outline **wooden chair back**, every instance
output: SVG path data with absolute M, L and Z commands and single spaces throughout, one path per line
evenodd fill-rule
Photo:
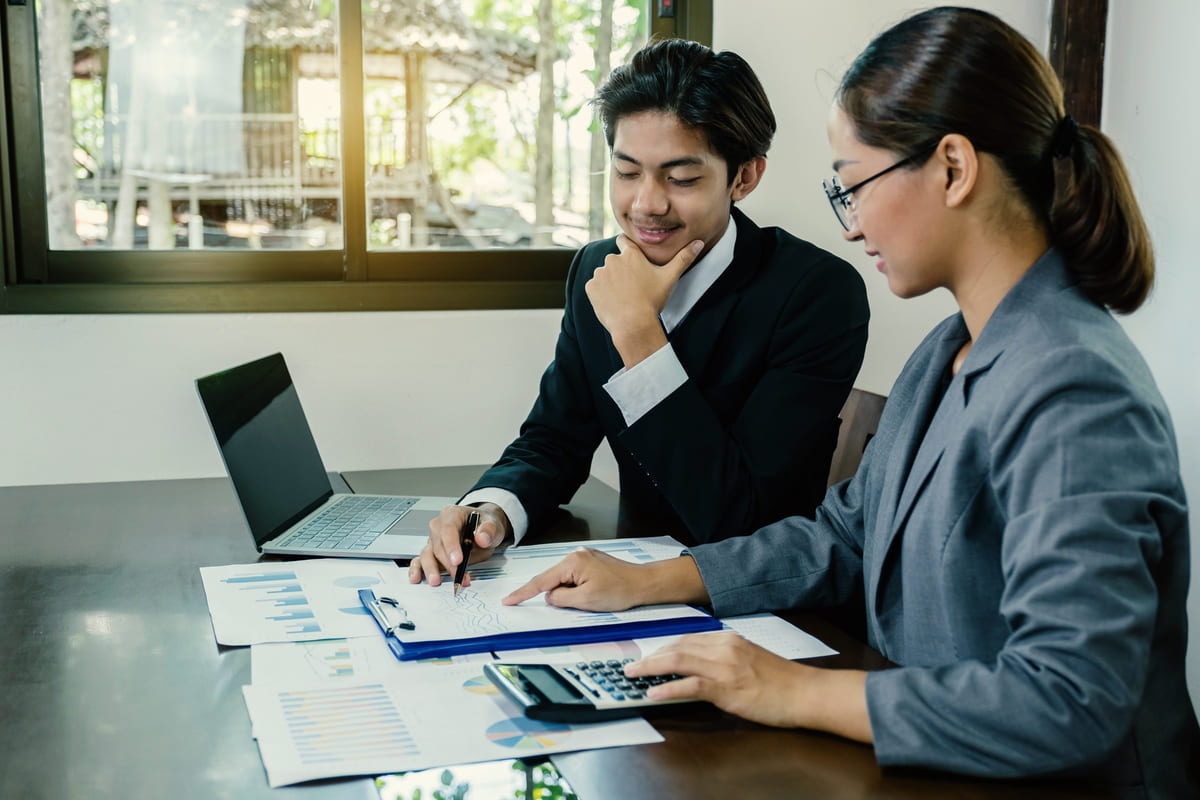
M 854 387 L 850 393 L 839 415 L 840 421 L 838 439 L 832 459 L 828 482 L 830 486 L 852 476 L 857 469 L 866 446 L 875 434 L 887 397 Z

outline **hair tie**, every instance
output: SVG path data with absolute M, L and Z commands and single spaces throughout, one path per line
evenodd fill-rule
M 1078 124 L 1071 115 L 1067 113 L 1057 125 L 1050 147 L 1051 153 L 1054 158 L 1064 158 L 1069 156 L 1077 138 Z

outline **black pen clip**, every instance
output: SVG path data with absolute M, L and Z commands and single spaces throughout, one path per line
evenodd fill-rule
M 461 528 L 461 543 L 462 559 L 454 575 L 453 595 L 457 597 L 461 589 L 465 577 L 470 555 L 475 543 L 475 536 L 480 520 L 478 512 L 472 510 Z
M 464 550 L 464 562 L 467 562 L 467 556 L 475 544 L 475 535 L 481 520 L 478 512 L 471 512 L 463 529 L 463 538 L 462 543 Z

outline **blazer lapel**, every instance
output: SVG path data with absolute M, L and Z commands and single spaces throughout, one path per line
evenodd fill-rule
M 957 350 L 965 340 L 966 330 L 959 316 L 956 325 L 947 327 L 939 339 L 930 345 L 923 359 L 911 361 L 889 395 L 888 403 L 908 410 L 906 423 L 899 426 L 897 437 L 889 445 L 879 498 L 879 512 L 873 529 L 879 535 L 867 536 L 864 558 L 869 567 L 865 575 L 867 595 L 873 608 L 877 605 L 886 557 L 919 490 L 936 464 L 945 446 L 944 442 L 921 448 L 941 398 L 938 390 L 944 373 Z
M 873 549 L 876 568 L 872 570 L 870 592 L 875 611 L 879 613 L 880 590 L 914 505 L 924 492 L 945 451 L 960 435 L 975 380 L 988 371 L 1003 351 L 1002 339 L 993 336 L 975 345 L 959 372 L 951 381 L 944 394 L 937 391 L 941 375 L 964 340 L 961 336 L 946 336 L 932 352 L 925 379 L 920 382 L 913 401 L 914 417 L 902 446 L 897 446 L 894 458 L 889 460 L 886 493 L 881 499 L 881 509 L 894 509 L 882 530 L 887 532 Z
M 1030 308 L 1069 284 L 1070 280 L 1059 254 L 1052 248 L 1040 257 L 997 306 L 948 389 L 943 411 L 936 408 L 940 401 L 937 386 L 954 353 L 967 340 L 968 334 L 960 313 L 955 322 L 930 349 L 928 358 L 903 374 L 917 373 L 895 389 L 904 393 L 903 402 L 913 410 L 902 441 L 898 440 L 889 459 L 885 486 L 881 497 L 879 530 L 886 530 L 887 534 L 876 554 L 881 556 L 891 546 L 946 447 L 961 428 L 957 422 L 968 406 L 975 381 L 990 370 L 1016 332 L 1029 324 Z M 882 517 L 888 509 L 894 509 L 889 520 Z M 935 414 L 940 414 L 936 426 L 932 424 Z
M 1052 248 L 1037 261 L 995 309 L 958 373 L 947 389 L 944 403 L 937 389 L 956 349 L 966 341 L 967 333 L 960 314 L 941 334 L 941 339 L 922 346 L 904 370 L 887 401 L 889 410 L 895 404 L 912 410 L 891 445 L 880 487 L 878 515 L 867 538 L 865 561 L 869 620 L 876 643 L 885 644 L 880 616 L 888 606 L 883 600 L 885 593 L 899 590 L 886 579 L 902 533 L 915 505 L 930 482 L 942 456 L 962 430 L 961 418 L 967 413 L 975 383 L 991 369 L 1016 333 L 1037 317 L 1039 306 L 1072 282 L 1058 252 Z
M 734 207 L 732 214 L 733 220 L 737 227 L 737 241 L 732 262 L 715 282 L 699 299 L 669 337 L 678 358 L 688 375 L 698 380 L 704 373 L 704 368 L 716 349 L 715 344 L 741 297 L 742 290 L 762 267 L 763 235 L 761 229 Z

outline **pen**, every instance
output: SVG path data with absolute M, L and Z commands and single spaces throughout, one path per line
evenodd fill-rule
M 464 524 L 462 531 L 462 559 L 455 572 L 453 593 L 455 597 L 459 594 L 466 572 L 470 554 L 474 544 L 474 535 L 479 523 L 479 514 L 472 510 Z

